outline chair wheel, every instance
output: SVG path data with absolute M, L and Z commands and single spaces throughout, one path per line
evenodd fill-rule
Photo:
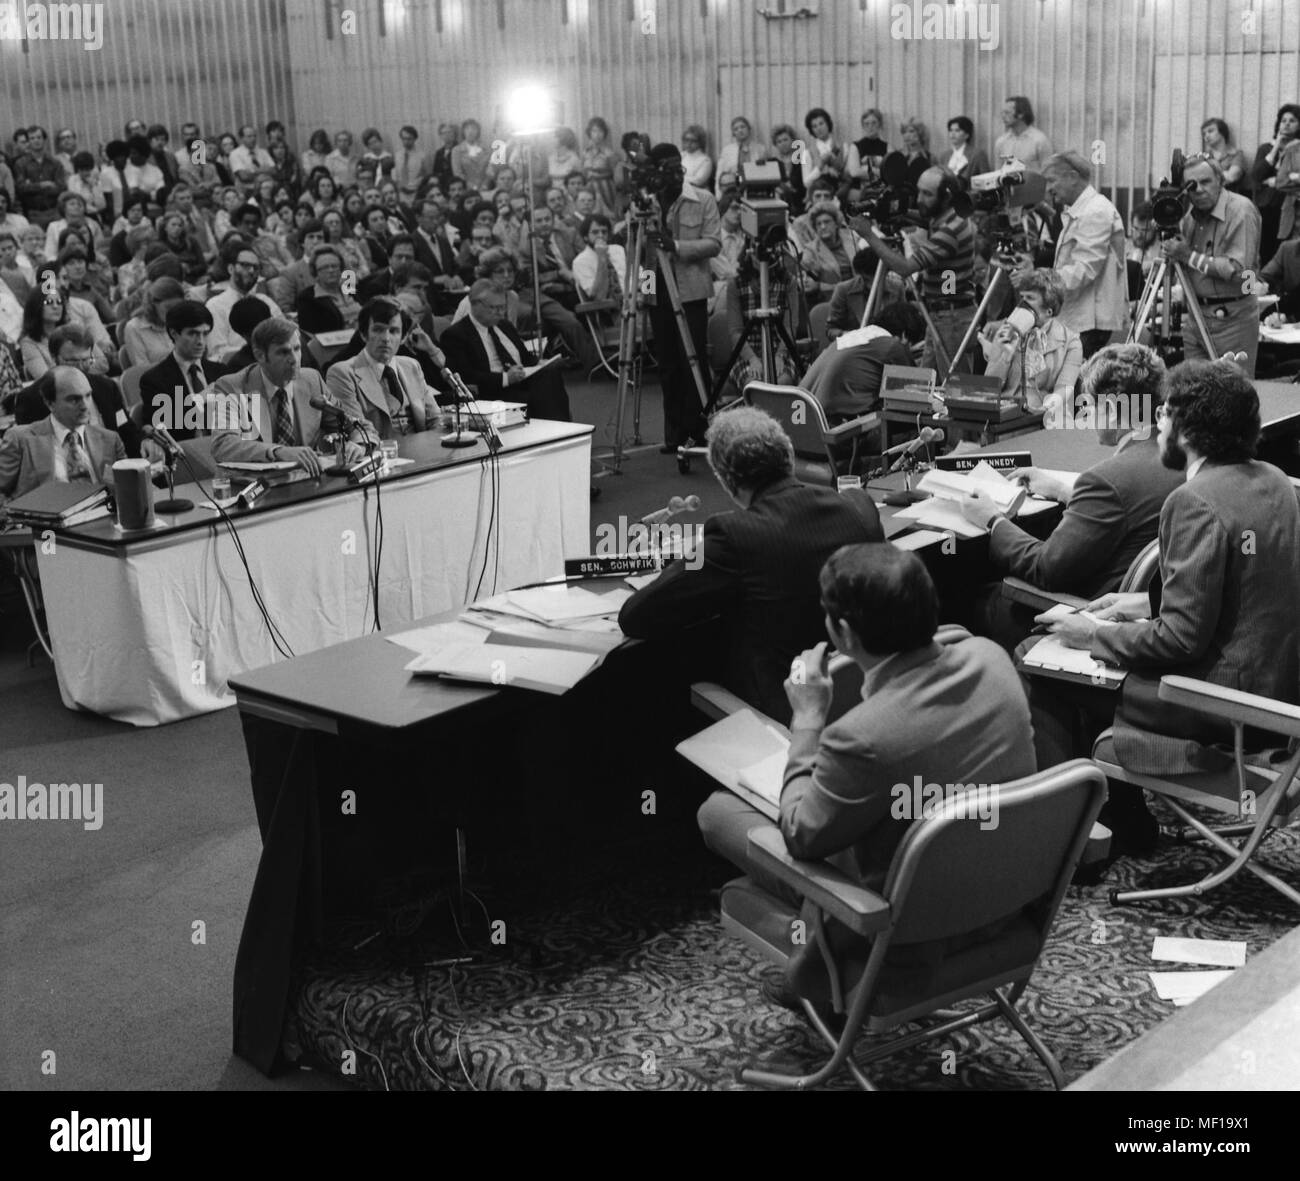
M 677 466 L 680 474 L 689 474 L 691 467 L 691 456 L 687 455 L 679 454 L 677 461 Z

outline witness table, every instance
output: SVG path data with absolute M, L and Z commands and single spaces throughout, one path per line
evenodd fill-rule
M 564 559 L 589 552 L 590 425 L 537 421 L 507 431 L 495 465 L 486 462 L 486 446 L 447 450 L 433 431 L 400 440 L 399 456 L 414 461 L 385 477 L 379 488 L 330 477 L 273 488 L 250 510 L 231 511 L 250 569 L 271 619 L 297 655 L 363 635 L 373 628 L 377 554 L 379 619 L 385 629 L 463 604 L 498 588 L 519 585 L 562 574 Z M 157 529 L 123 534 L 109 518 L 62 532 L 36 548 L 60 691 L 65 703 L 140 726 L 164 723 L 235 704 L 227 683 L 234 674 L 281 658 L 253 598 L 248 576 L 229 535 L 199 487 L 177 486 L 197 507 L 185 513 L 160 518 Z M 376 524 L 382 511 L 382 547 Z

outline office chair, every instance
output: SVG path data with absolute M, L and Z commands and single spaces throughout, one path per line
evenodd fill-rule
M 751 382 L 744 388 L 743 397 L 749 404 L 765 411 L 780 422 L 790 438 L 795 450 L 795 475 L 804 482 L 835 486 L 839 477 L 853 472 L 858 465 L 861 440 L 883 430 L 883 419 L 877 411 L 866 414 L 835 427 L 831 427 L 817 398 L 800 387 Z M 837 451 L 846 446 L 852 448 L 846 462 Z

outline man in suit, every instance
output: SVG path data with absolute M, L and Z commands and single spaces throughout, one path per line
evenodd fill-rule
M 420 201 L 417 211 L 417 228 L 413 235 L 416 260 L 428 269 L 433 278 L 435 314 L 443 315 L 452 314 L 465 289 L 464 281 L 457 272 L 455 247 L 447 232 L 447 217 L 439 203 L 430 197 Z
M 542 292 L 571 310 L 579 302 L 572 265 L 583 247 L 575 231 L 567 224 L 556 222 L 552 210 L 544 205 L 533 209 L 529 230 L 521 238 L 521 253 L 525 268 L 530 270 L 533 264 L 532 252 L 535 244 L 537 269 Z
M 291 460 L 313 477 L 321 475 L 322 465 L 316 449 L 324 435 L 345 428 L 344 418 L 358 424 L 363 416 L 352 392 L 342 390 L 332 397 L 339 409 L 323 411 L 311 404 L 311 399 L 330 396 L 319 374 L 301 367 L 302 350 L 298 329 L 292 322 L 277 316 L 262 321 L 253 329 L 250 341 L 255 363 L 212 384 L 210 396 L 217 404 L 217 415 L 224 420 L 214 432 L 211 449 L 215 461 L 254 462 Z M 348 429 L 347 461 L 360 459 L 370 436 L 361 426 L 353 426 Z
M 1207 745 L 1232 736 L 1204 716 L 1173 708 L 1156 698 L 1161 675 L 1177 674 L 1292 703 L 1300 701 L 1300 512 L 1293 486 L 1277 468 L 1253 459 L 1260 429 L 1259 402 L 1253 387 L 1232 362 L 1187 362 L 1171 371 L 1159 418 L 1161 460 L 1187 477 L 1166 499 L 1159 523 L 1160 563 L 1158 584 L 1148 593 L 1103 595 L 1088 606 L 1104 623 L 1075 614 L 1051 625 L 1067 645 L 1089 650 L 1093 657 L 1129 671 L 1121 692 L 1028 676 L 1039 765 L 1046 768 L 1076 755 L 1089 756 L 1093 738 L 1113 717 L 1115 753 L 1126 769 L 1156 775 L 1180 774 L 1224 766 L 1222 756 Z M 1159 831 L 1138 790 L 1113 788 L 1104 817 L 1122 850 L 1140 853 L 1152 848 Z
M 1128 320 L 1126 238 L 1123 220 L 1111 202 L 1101 195 L 1091 184 L 1092 167 L 1078 152 L 1068 151 L 1051 156 L 1044 165 L 1043 173 L 1049 195 L 1063 209 L 1061 233 L 1057 240 L 1053 268 L 1065 291 L 1065 300 L 1057 319 L 1080 335 L 1085 360 L 1105 345 L 1114 333 L 1125 328 Z
M 537 363 L 535 358 L 506 316 L 507 297 L 490 279 L 479 279 L 469 290 L 469 314 L 446 329 L 440 338 L 451 368 L 460 374 L 466 383 L 475 386 L 481 398 L 525 402 L 531 417 L 569 422 L 571 418 L 568 397 L 561 374 L 551 366 L 529 376 L 524 369 Z
M 397 355 L 405 332 L 401 306 L 393 298 L 384 296 L 371 299 L 361 309 L 358 328 L 365 342 L 362 350 L 353 357 L 334 363 L 328 370 L 326 381 L 330 393 L 342 404 L 356 406 L 381 440 L 436 428 L 441 422 L 435 391 L 426 384 L 419 363 L 411 358 Z M 432 345 L 440 360 L 441 352 Z
M 1182 473 L 1162 464 L 1158 435 L 1147 427 L 1147 435 L 1129 434 L 1114 455 L 1080 474 L 1071 486 L 1036 468 L 1020 469 L 1012 475 L 1035 493 L 1066 505 L 1062 519 L 1046 540 L 1039 540 L 1000 513 L 992 499 L 981 491 L 966 496 L 961 507 L 967 519 L 989 531 L 989 559 L 997 571 L 1017 577 L 1045 590 L 1092 598 L 1116 589 L 1133 560 L 1156 536 L 1162 509 L 1168 496 L 1183 483 Z M 1081 373 L 1082 390 L 1098 407 L 1123 404 L 1132 408 L 1131 420 L 1149 424 L 1162 400 L 1166 369 L 1155 351 L 1139 344 L 1109 345 L 1090 359 Z M 987 600 L 989 633 L 1012 648 L 1032 630 L 1032 612 L 1007 603 L 998 589 Z
M 87 487 L 111 481 L 111 464 L 127 457 L 123 441 L 114 431 L 91 422 L 93 399 L 90 380 L 79 368 L 58 364 L 48 372 L 51 380 L 44 390 L 49 415 L 36 423 L 11 428 L 0 443 L 0 504 L 50 482 L 66 483 L 84 481 Z
M 213 316 L 204 304 L 195 300 L 178 300 L 166 313 L 165 326 L 173 342 L 173 353 L 141 375 L 140 388 L 145 423 L 165 428 L 180 442 L 210 432 L 203 393 L 207 386 L 226 373 L 224 366 L 205 357 L 208 337 L 213 327 Z M 152 442 L 146 441 L 141 450 L 152 459 L 159 458 Z
M 89 372 L 94 359 L 94 341 L 89 331 L 80 325 L 68 323 L 51 333 L 49 347 L 55 365 L 72 366 L 86 374 L 91 386 L 90 423 L 116 431 L 121 438 L 128 456 L 138 456 L 140 452 L 140 428 L 129 417 L 117 384 L 114 380 Z M 52 369 L 31 385 L 18 392 L 14 409 L 16 423 L 20 425 L 35 423 L 48 416 L 50 411 L 47 393 L 52 384 Z
M 716 477 L 740 510 L 714 515 L 704 525 L 698 561 L 675 560 L 655 581 L 637 591 L 621 608 L 619 623 L 626 636 L 637 638 L 667 637 L 720 614 L 726 631 L 723 681 L 731 690 L 778 721 L 789 721 L 790 709 L 781 686 L 794 656 L 822 634 L 822 611 L 818 600 L 817 575 L 828 556 L 843 545 L 884 540 L 877 509 L 864 491 L 838 494 L 831 489 L 803 485 L 793 477 L 793 446 L 778 422 L 756 408 L 740 407 L 716 415 L 708 430 L 709 461 Z
M 826 861 L 876 891 L 882 887 L 895 852 L 917 815 L 915 784 L 976 788 L 976 806 L 966 814 L 976 823 L 996 822 L 994 793 L 1000 785 L 1036 771 L 1028 707 L 1008 656 L 987 639 L 966 637 L 946 644 L 936 641 L 940 602 L 928 572 L 916 555 L 885 544 L 853 544 L 834 551 L 820 572 L 820 607 L 829 644 L 859 665 L 864 678 L 861 702 L 827 725 L 833 690 L 827 669 L 828 643 L 824 640 L 786 663 L 785 692 L 791 739 L 780 798 L 779 827 L 791 856 Z M 788 910 L 791 923 L 802 898 L 747 859 L 748 833 L 772 822 L 734 794 L 716 791 L 702 806 L 697 817 L 706 845 L 744 870 L 770 896 L 773 912 Z M 796 950 L 786 972 L 787 989 L 770 997 L 789 1005 L 791 994 L 823 999 L 826 981 L 819 950 L 810 942 Z M 946 949 L 927 946 L 907 966 L 934 970 Z M 830 923 L 827 933 L 839 952 L 851 949 L 850 933 Z

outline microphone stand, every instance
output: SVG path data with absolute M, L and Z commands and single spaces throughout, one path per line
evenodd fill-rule
M 175 465 L 180 450 L 173 445 L 163 445 L 164 460 L 168 486 L 168 498 L 158 502 L 154 506 L 156 511 L 165 514 L 177 514 L 193 510 L 195 506 L 193 501 L 185 498 L 176 498 L 174 492 Z
M 441 443 L 443 447 L 458 448 L 472 446 L 482 438 L 481 434 L 462 429 L 462 400 L 472 400 L 472 396 L 460 376 L 445 366 L 443 371 L 452 387 L 455 395 L 455 427 L 453 432 L 442 437 Z

